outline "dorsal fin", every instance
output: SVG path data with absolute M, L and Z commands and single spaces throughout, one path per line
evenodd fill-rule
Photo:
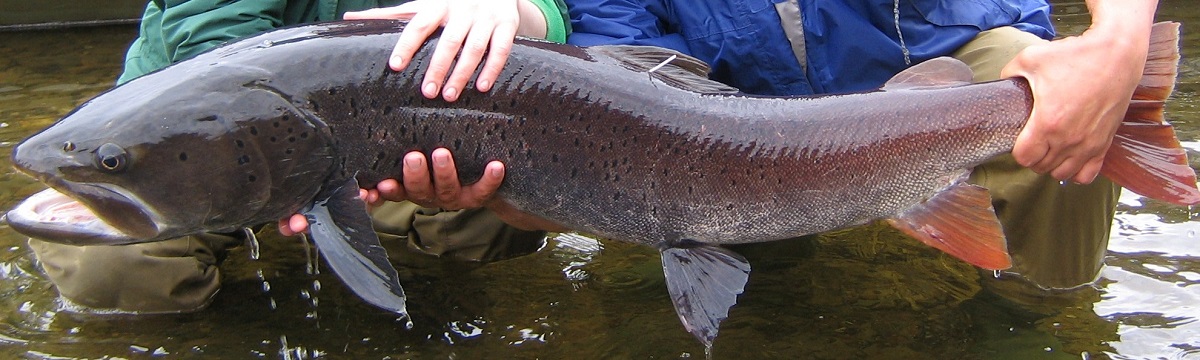
M 625 67 L 631 70 L 645 73 L 674 87 L 685 90 L 702 93 L 738 93 L 738 89 L 719 82 L 708 79 L 709 67 L 704 61 L 670 49 L 650 46 L 618 45 L 604 45 L 589 47 L 592 51 L 609 56 Z
M 967 84 L 971 82 L 973 77 L 973 72 L 964 62 L 948 57 L 939 57 L 921 63 L 904 70 L 893 77 L 883 86 L 883 90 L 892 90 L 928 87 L 940 87 Z

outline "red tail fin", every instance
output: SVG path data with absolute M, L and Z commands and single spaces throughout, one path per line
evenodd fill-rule
M 1186 152 L 1181 146 L 1172 126 L 1165 121 L 1163 113 L 1164 101 L 1173 92 L 1179 58 L 1179 23 L 1157 23 L 1152 27 L 1150 48 L 1141 82 L 1135 91 L 1124 121 L 1119 128 L 1106 155 L 1101 173 L 1114 182 L 1141 195 L 1182 205 L 1200 204 L 1200 192 L 1196 185 L 1196 174 L 1188 164 Z

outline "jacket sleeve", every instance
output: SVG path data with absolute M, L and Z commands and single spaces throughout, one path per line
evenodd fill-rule
M 283 26 L 282 16 L 286 0 L 227 1 L 213 0 L 156 0 L 149 3 L 143 17 L 139 36 L 131 45 L 126 57 L 124 70 L 117 83 L 122 83 L 175 62 L 187 59 L 232 39 L 254 34 Z
M 567 43 L 583 46 L 618 44 L 631 45 L 649 45 L 669 48 L 686 53 L 690 52 L 683 36 L 665 19 L 669 19 L 667 6 L 659 1 L 635 0 L 571 0 L 568 9 L 572 31 Z

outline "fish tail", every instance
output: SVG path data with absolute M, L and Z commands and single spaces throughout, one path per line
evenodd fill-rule
M 1190 205 L 1200 203 L 1200 192 L 1197 188 L 1195 171 L 1188 164 L 1186 151 L 1182 147 L 1172 125 L 1166 122 L 1164 116 L 1164 102 L 1173 91 L 1180 57 L 1179 52 L 1179 24 L 1174 22 L 1155 23 L 1151 32 L 1150 46 L 1142 78 L 1134 92 L 1127 112 L 1106 154 L 1101 173 L 1114 182 L 1141 195 L 1181 205 Z

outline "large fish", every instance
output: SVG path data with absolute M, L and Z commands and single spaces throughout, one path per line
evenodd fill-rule
M 486 162 L 500 159 L 508 169 L 498 195 L 519 210 L 603 237 L 659 247 L 669 291 L 683 325 L 709 348 L 751 269 L 743 257 L 716 245 L 785 239 L 885 219 L 919 240 L 985 269 L 1009 267 L 1005 240 L 985 189 L 962 182 L 971 167 L 1009 151 L 1029 114 L 1033 100 L 1026 82 L 1016 79 L 969 85 L 970 70 L 955 60 L 939 59 L 915 66 L 874 92 L 816 97 L 757 97 L 706 79 L 704 63 L 663 49 L 620 46 L 581 48 L 536 41 L 517 40 L 499 83 L 487 94 L 466 90 L 456 103 L 421 98 L 417 89 L 432 47 L 427 44 L 404 72 L 390 71 L 385 62 L 403 24 L 384 20 L 319 24 L 279 30 L 235 42 L 119 86 L 87 102 L 54 125 L 20 144 L 13 153 L 14 165 L 64 195 L 36 196 L 8 214 L 11 227 L 31 236 L 72 244 L 119 244 L 155 241 L 203 232 L 229 232 L 303 212 L 311 223 L 312 237 L 337 274 L 365 300 L 405 316 L 405 297 L 356 191 L 387 177 L 401 177 L 401 157 L 410 150 L 452 149 L 463 184 L 477 181 Z M 1195 176 L 1170 126 L 1163 121 L 1162 106 L 1174 83 L 1178 24 L 1156 25 L 1151 60 L 1128 116 L 1106 158 L 1103 174 L 1141 194 L 1179 204 L 1200 203 Z

